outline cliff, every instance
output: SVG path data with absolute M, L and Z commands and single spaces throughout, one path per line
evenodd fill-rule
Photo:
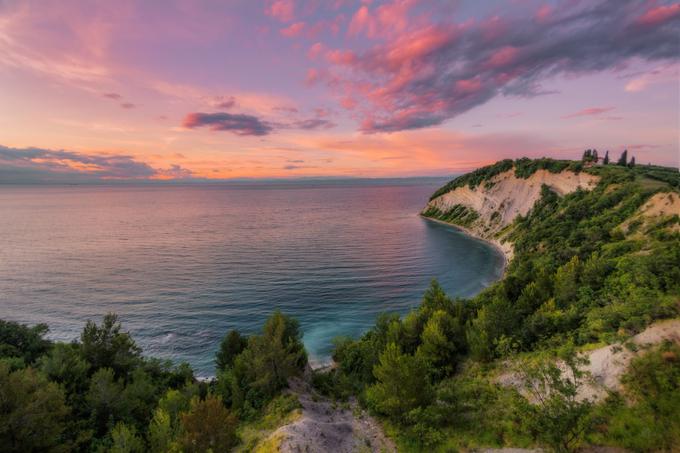
M 591 190 L 598 182 L 600 177 L 581 171 L 574 171 L 563 165 L 556 168 L 536 168 L 527 172 L 525 168 L 527 160 L 520 162 L 515 161 L 510 165 L 506 164 L 497 171 L 493 171 L 494 166 L 486 167 L 482 177 L 469 177 L 473 174 L 465 175 L 453 181 L 436 193 L 423 210 L 421 214 L 426 217 L 435 219 L 458 226 L 471 234 L 492 242 L 502 250 L 508 260 L 513 256 L 512 244 L 507 240 L 508 228 L 518 216 L 525 216 L 540 198 L 544 187 L 562 196 L 578 189 Z

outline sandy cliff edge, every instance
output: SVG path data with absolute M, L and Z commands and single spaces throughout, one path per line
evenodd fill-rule
M 559 173 L 552 173 L 544 169 L 538 170 L 526 179 L 516 177 L 514 168 L 494 176 L 474 188 L 467 185 L 456 188 L 429 201 L 422 213 L 434 208 L 442 212 L 447 212 L 457 205 L 462 205 L 475 211 L 480 216 L 470 225 L 464 226 L 449 222 L 443 222 L 453 225 L 467 233 L 491 243 L 503 253 L 507 263 L 513 258 L 513 244 L 500 232 L 520 215 L 525 216 L 540 198 L 542 186 L 546 185 L 561 196 L 570 193 L 579 188 L 589 190 L 596 186 L 600 177 L 583 172 L 576 173 L 566 170 Z

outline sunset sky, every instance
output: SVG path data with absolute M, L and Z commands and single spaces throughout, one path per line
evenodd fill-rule
M 507 157 L 542 156 L 577 158 L 585 148 L 609 149 L 614 158 L 626 147 L 639 163 L 679 164 L 679 120 L 680 3 L 661 1 L 528 1 L 357 0 L 103 1 L 4 1 L 0 1 L 0 182 L 71 182 L 117 179 L 210 179 L 321 176 L 386 177 L 453 174 Z

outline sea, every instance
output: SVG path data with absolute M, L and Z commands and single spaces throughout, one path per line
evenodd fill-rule
M 319 365 L 329 362 L 335 336 L 358 337 L 371 327 L 380 313 L 405 314 L 417 307 L 431 280 L 436 278 L 451 296 L 471 297 L 501 277 L 504 258 L 495 248 L 456 229 L 418 216 L 430 196 L 446 179 L 417 178 L 386 180 L 345 180 L 249 181 L 219 184 L 172 185 L 124 185 L 0 186 L 0 318 L 29 324 L 48 323 L 50 339 L 65 341 L 77 340 L 87 320 L 100 321 L 104 314 L 114 311 L 146 355 L 190 364 L 200 378 L 214 376 L 214 356 L 222 337 L 232 328 L 247 334 L 257 333 L 269 315 L 276 309 L 299 320 L 311 364 Z

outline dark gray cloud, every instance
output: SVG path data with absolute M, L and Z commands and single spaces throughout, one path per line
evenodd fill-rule
M 263 119 L 253 115 L 222 112 L 208 113 L 196 112 L 187 114 L 183 121 L 182 126 L 188 128 L 193 129 L 201 127 L 207 127 L 212 130 L 217 131 L 226 131 L 243 136 L 260 136 L 267 135 L 277 130 L 284 129 L 294 129 L 309 130 L 328 129 L 336 126 L 336 124 L 324 118 L 314 117 L 294 120 L 287 122 L 274 122 Z
M 496 17 L 474 23 L 457 24 L 440 18 L 438 22 L 416 28 L 364 52 L 338 51 L 329 53 L 328 59 L 334 65 L 324 77 L 329 86 L 338 91 L 352 108 L 357 108 L 363 117 L 362 129 L 366 132 L 388 132 L 437 125 L 486 102 L 499 95 L 529 97 L 548 93 L 541 85 L 546 79 L 560 75 L 570 76 L 624 68 L 626 64 L 635 59 L 651 61 L 676 61 L 680 59 L 680 6 L 663 2 L 606 0 L 594 1 L 565 0 L 532 12 L 519 5 L 514 16 Z
M 325 119 L 319 118 L 310 118 L 292 122 L 289 127 L 297 129 L 308 130 L 328 129 L 336 126 L 336 124 L 331 121 Z
M 183 126 L 192 129 L 202 127 L 208 127 L 212 130 L 217 131 L 228 131 L 240 136 L 263 136 L 269 134 L 273 129 L 272 125 L 253 115 L 241 114 L 233 114 L 224 112 L 210 113 L 205 113 L 197 112 L 195 113 L 189 113 L 184 119 Z
M 235 97 L 231 96 L 226 97 L 222 96 L 218 96 L 217 98 L 216 96 L 216 102 L 215 107 L 225 109 L 230 109 L 236 106 L 237 104 Z
M 121 103 L 120 106 L 125 109 L 132 109 L 136 107 L 135 104 L 127 102 L 123 102 L 125 103 Z
M 12 148 L 0 145 L 0 181 L 7 183 L 58 182 L 93 182 L 107 180 L 118 180 L 123 179 L 138 180 L 161 176 L 176 178 L 185 178 L 191 175 L 187 170 L 175 165 L 168 169 L 155 169 L 146 163 L 135 160 L 132 156 L 124 155 L 100 155 L 84 154 L 61 150 L 52 150 L 32 147 L 28 148 Z
M 120 94 L 112 92 L 108 93 L 104 93 L 103 96 L 110 99 L 118 100 L 122 99 L 122 96 Z
M 281 168 L 285 169 L 283 170 L 289 170 L 287 171 L 302 169 L 317 168 L 319 168 L 315 166 L 311 166 L 293 165 L 287 165 Z

